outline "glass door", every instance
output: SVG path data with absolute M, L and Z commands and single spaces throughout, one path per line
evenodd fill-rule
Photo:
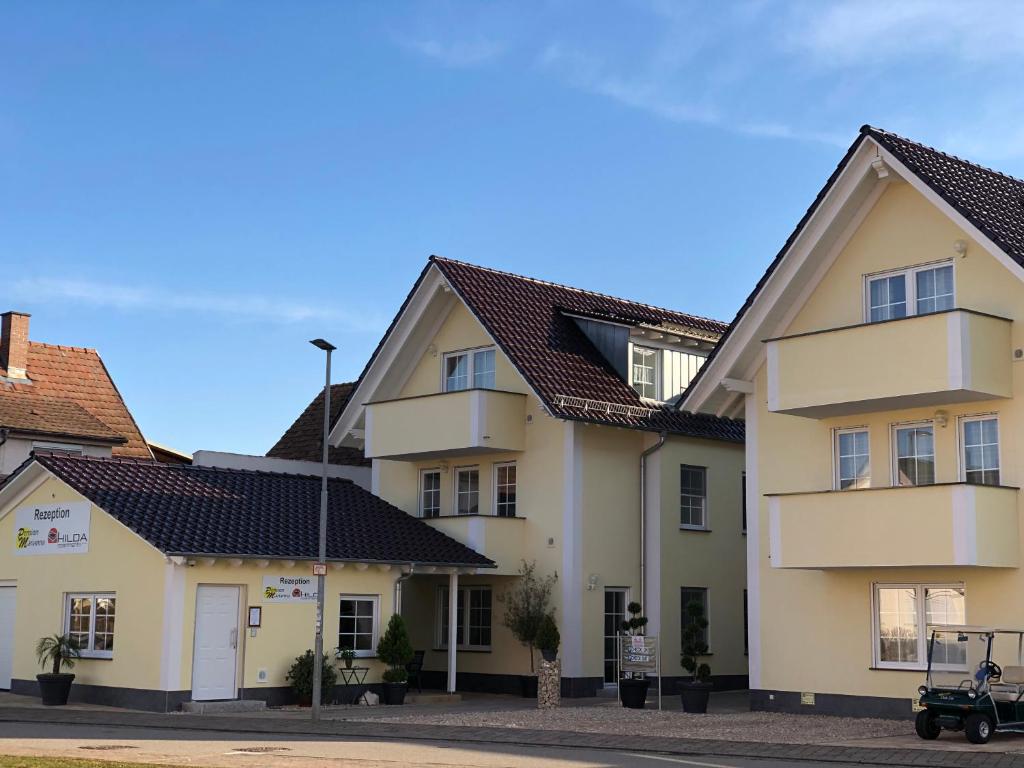
M 628 588 L 609 587 L 604 589 L 604 679 L 605 685 L 617 685 L 616 674 L 617 653 L 616 644 L 620 630 L 621 624 L 626 618 L 626 608 L 628 600 Z

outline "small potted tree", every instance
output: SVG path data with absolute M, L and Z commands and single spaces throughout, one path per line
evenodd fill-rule
M 308 650 L 303 654 L 296 658 L 286 677 L 292 688 L 298 705 L 304 707 L 311 706 L 313 690 L 313 672 L 314 654 L 312 650 Z M 326 704 L 331 701 L 336 682 L 337 674 L 328 656 L 324 654 L 322 659 L 321 676 L 321 704 Z
M 72 669 L 77 659 L 81 658 L 81 646 L 77 638 L 68 634 L 60 635 L 56 634 L 39 639 L 36 648 L 36 652 L 39 663 L 42 668 L 52 667 L 52 672 L 37 674 L 37 679 L 39 686 L 43 705 L 52 706 L 61 706 L 67 704 L 75 674 L 61 672 L 62 668 Z
M 403 705 L 406 693 L 408 673 L 405 666 L 414 658 L 414 653 L 402 616 L 393 614 L 383 635 L 378 642 L 377 655 L 388 666 L 383 675 L 383 703 L 390 705 Z
M 520 675 L 522 697 L 533 698 L 537 697 L 537 682 L 534 659 L 537 633 L 544 618 L 549 612 L 549 605 L 551 594 L 558 576 L 552 575 L 540 578 L 536 574 L 536 562 L 527 563 L 524 559 L 521 565 L 515 585 L 507 594 L 504 623 L 518 641 L 528 648 L 530 663 L 530 675 Z
M 629 708 L 644 709 L 647 695 L 650 684 L 650 680 L 642 673 L 623 672 L 624 677 L 618 681 L 620 698 L 623 706 Z M 620 628 L 623 635 L 631 637 L 644 635 L 648 620 L 642 613 L 642 606 L 636 602 L 630 602 L 627 607 L 629 618 L 623 621 Z M 617 638 L 618 643 L 622 641 Z
M 691 679 L 681 682 L 680 688 L 683 711 L 689 713 L 706 714 L 710 694 L 712 687 L 710 666 L 700 660 L 708 655 L 708 647 L 705 641 L 706 631 L 708 625 L 703 604 L 698 601 L 693 601 L 684 607 L 687 621 L 682 634 L 681 666 L 691 675 Z
M 535 640 L 537 648 L 541 651 L 542 656 L 545 661 L 552 662 L 556 660 L 558 650 L 560 643 L 560 635 L 556 623 L 552 614 L 548 613 L 544 617 L 539 626 Z
M 353 649 L 349 647 L 339 647 L 337 654 L 337 658 L 343 661 L 346 669 L 351 669 L 355 657 L 355 653 Z

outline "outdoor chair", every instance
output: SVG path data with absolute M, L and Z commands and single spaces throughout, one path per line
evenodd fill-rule
M 422 684 L 421 677 L 425 654 L 425 651 L 414 651 L 414 660 L 406 665 L 408 686 L 411 690 L 413 678 L 415 679 L 417 687 L 419 693 L 422 693 Z

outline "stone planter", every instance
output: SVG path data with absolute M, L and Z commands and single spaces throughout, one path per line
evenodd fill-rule
M 545 660 L 540 663 L 538 674 L 538 686 L 537 703 L 538 709 L 545 709 L 558 708 L 560 704 L 560 686 L 561 679 L 560 662 L 556 660 Z

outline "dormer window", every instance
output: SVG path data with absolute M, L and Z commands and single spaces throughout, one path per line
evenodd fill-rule
M 631 383 L 634 389 L 641 397 L 653 400 L 659 400 L 659 364 L 661 350 L 634 344 L 632 348 L 631 370 L 632 376 Z
M 493 347 L 449 353 L 444 356 L 444 391 L 449 392 L 476 388 L 495 389 L 495 351 Z

